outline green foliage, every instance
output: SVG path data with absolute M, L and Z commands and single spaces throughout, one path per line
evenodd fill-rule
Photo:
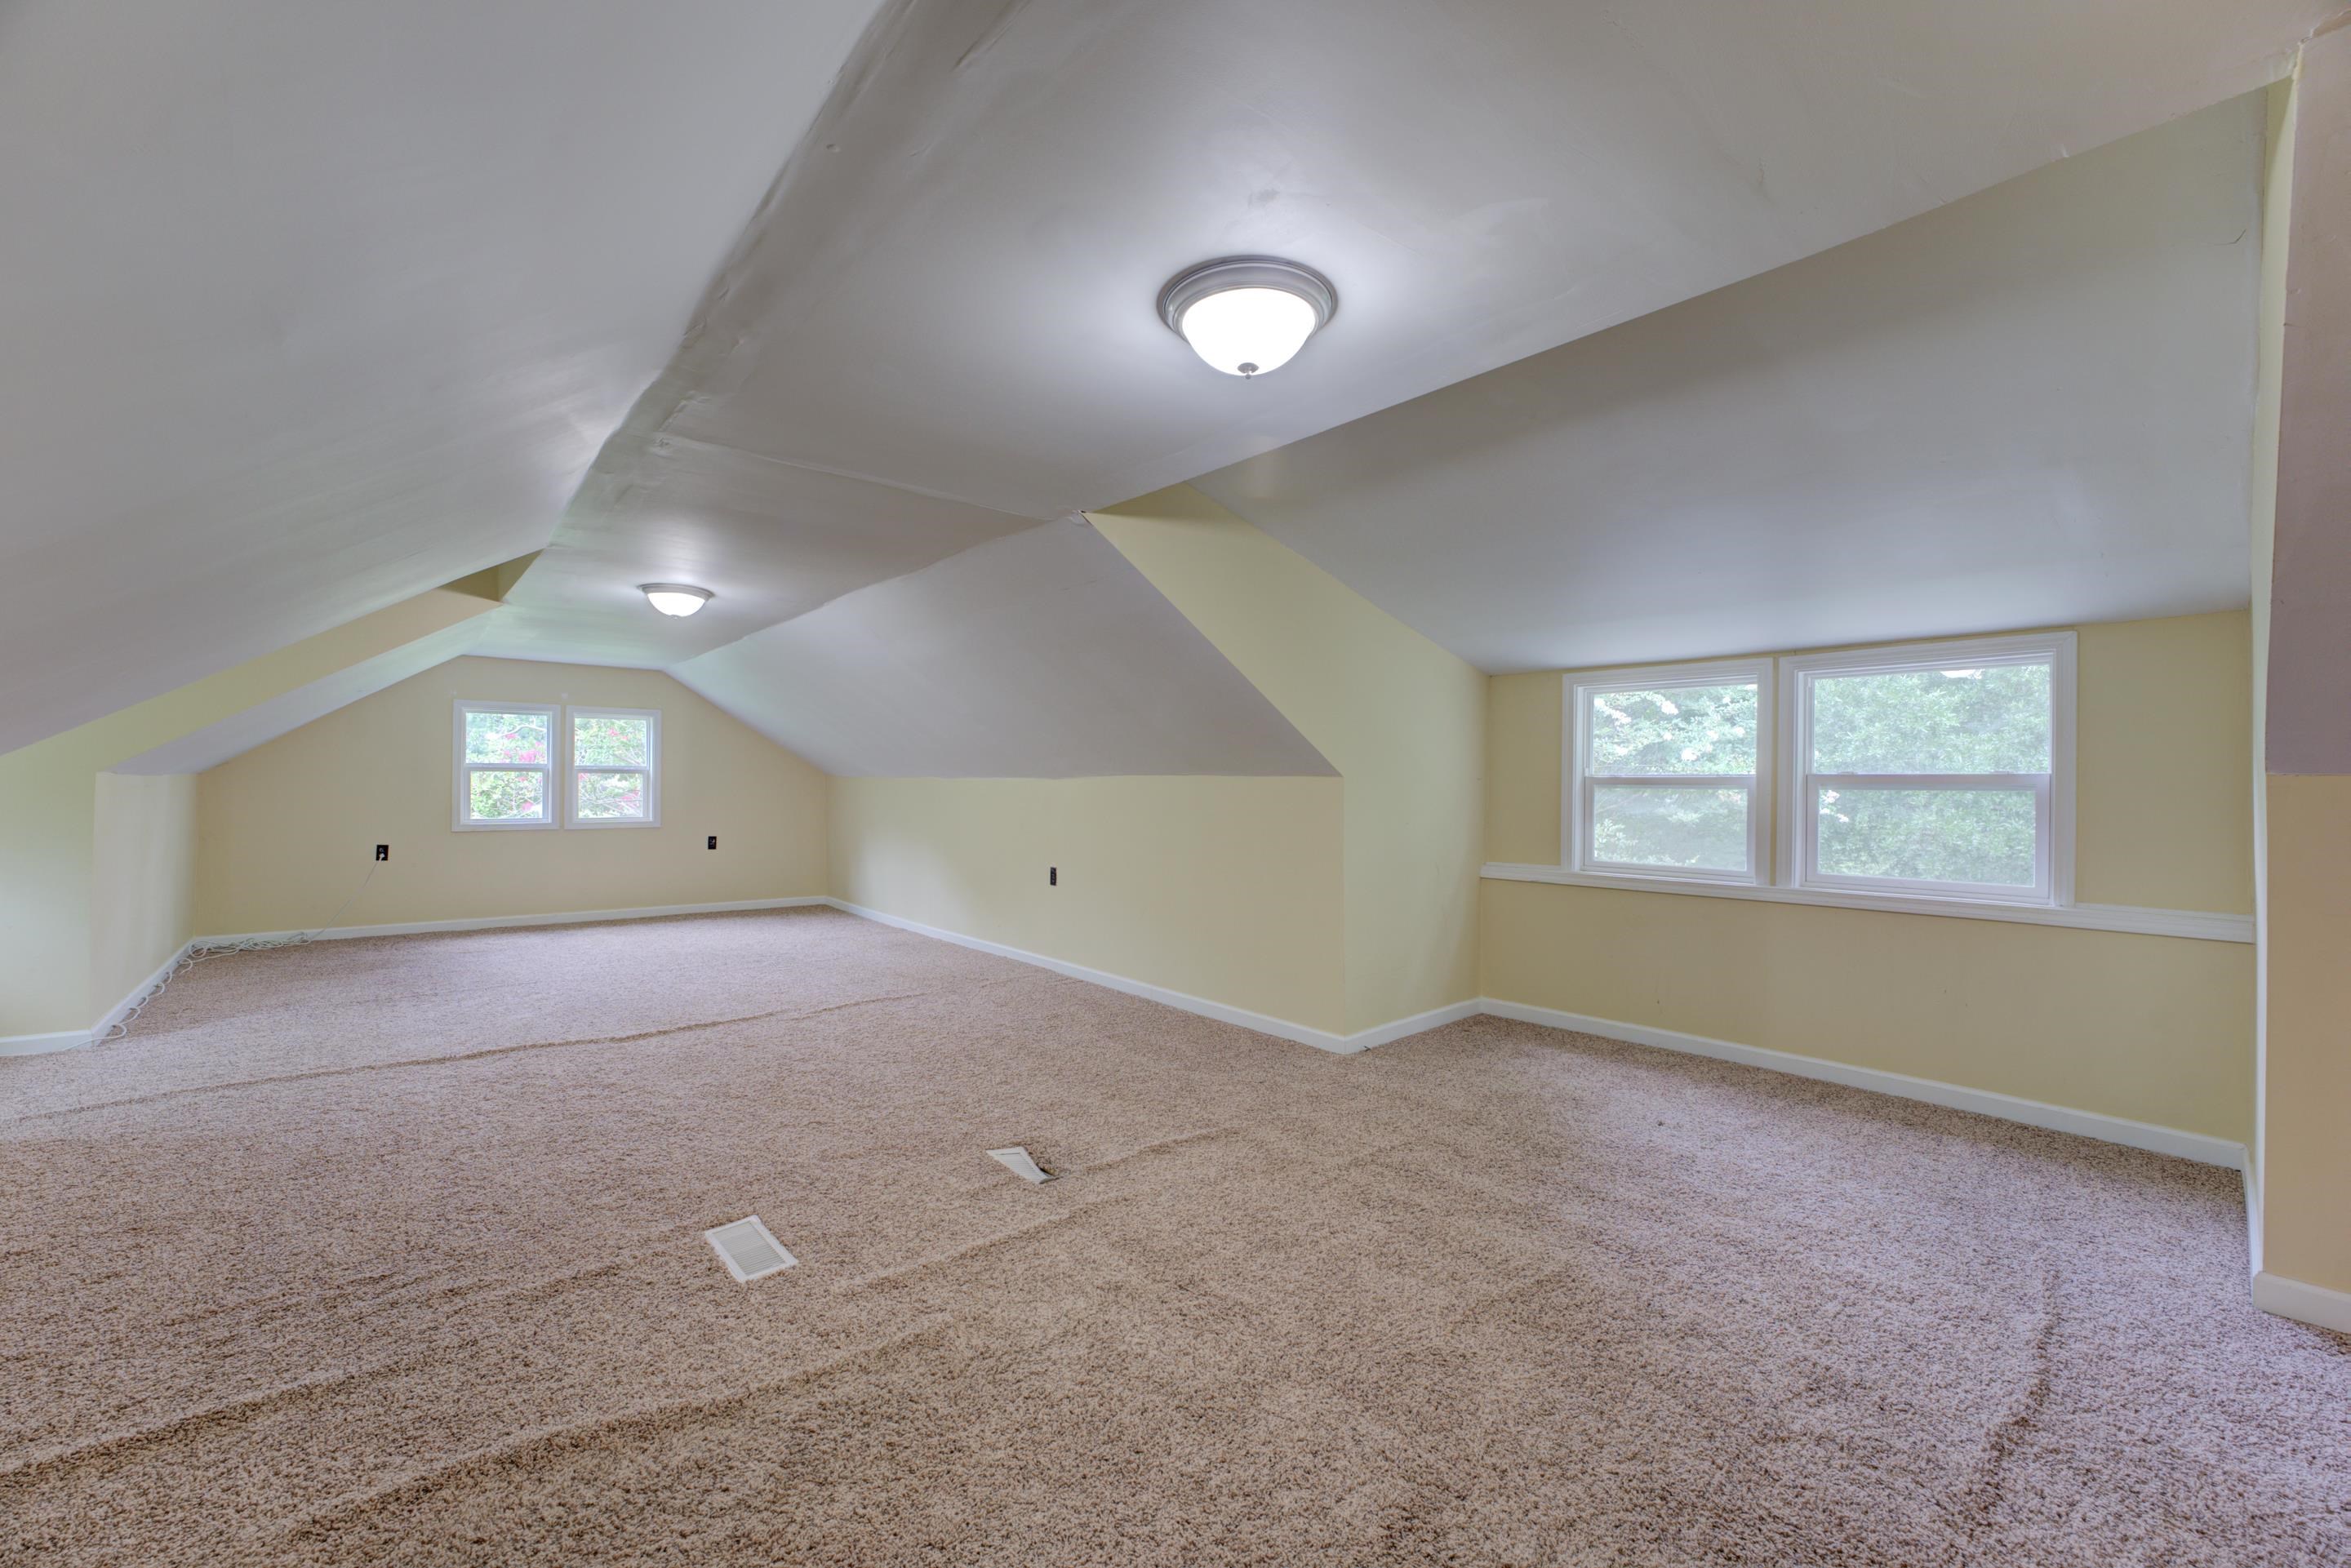
M 1590 694 L 1590 771 L 1597 775 L 1751 774 L 1756 763 L 1757 686 L 1750 684 Z
M 1589 769 L 1597 778 L 1752 774 L 1756 768 L 1758 689 L 1752 683 L 1705 686 L 1589 693 L 1587 712 Z M 1746 790 L 1601 785 L 1593 796 L 1593 853 L 1600 862 L 1739 870 L 1747 865 L 1747 795 Z
M 1831 875 L 1912 878 L 2027 887 L 2034 882 L 2036 828 L 2035 799 L 2030 790 L 1977 790 L 1838 789 L 1823 787 L 1819 801 L 1818 864 L 1821 872 Z
M 475 763 L 544 763 L 549 760 L 550 739 L 549 716 L 541 714 L 467 713 L 465 761 Z
M 2051 768 L 2051 666 L 2039 664 L 1821 677 L 1813 686 L 1815 773 L 1930 774 L 2041 773 Z M 2034 882 L 2037 822 L 2032 793 L 2014 790 L 1843 789 L 1823 787 L 1818 802 L 1818 868 L 1832 875 L 1907 878 L 2023 887 Z
M 640 772 L 619 773 L 581 773 L 577 776 L 579 818 L 585 820 L 610 820 L 637 818 L 645 815 L 644 798 L 648 776 Z
M 2043 772 L 2050 768 L 2051 667 L 2043 664 L 1947 671 L 1921 671 L 1818 678 L 1813 686 L 1814 773 L 1929 773 Z
M 477 820 L 496 821 L 538 820 L 544 816 L 543 775 L 530 771 L 475 770 L 469 775 L 471 815 Z
M 580 766 L 649 766 L 649 721 L 641 718 L 575 716 L 573 721 L 573 763 Z
M 1593 857 L 1602 862 L 1741 871 L 1747 867 L 1748 810 L 1746 789 L 1599 785 L 1593 789 Z

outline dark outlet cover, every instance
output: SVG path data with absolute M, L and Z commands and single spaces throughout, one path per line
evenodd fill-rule
M 1058 886 L 1058 867 L 1049 867 L 1049 886 Z
M 707 836 L 707 849 L 713 851 L 716 850 L 718 841 L 716 834 Z
M 375 846 L 374 859 L 379 862 L 386 862 L 389 858 L 389 845 L 381 843 Z

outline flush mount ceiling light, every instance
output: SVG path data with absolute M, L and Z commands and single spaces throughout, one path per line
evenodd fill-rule
M 1248 378 L 1280 368 L 1336 313 L 1336 294 L 1328 279 L 1310 267 L 1274 256 L 1230 256 L 1203 263 L 1181 272 L 1165 286 L 1157 301 L 1162 320 L 1188 342 L 1204 361 L 1224 373 Z
M 710 591 L 689 585 L 674 583 L 646 583 L 638 586 L 653 608 L 666 616 L 683 618 L 697 613 L 713 596 Z

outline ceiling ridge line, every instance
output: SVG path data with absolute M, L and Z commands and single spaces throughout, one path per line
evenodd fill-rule
M 931 499 L 975 508 L 999 516 L 1040 522 L 1051 521 L 1069 514 L 1061 510 L 1044 514 L 1016 512 L 942 490 L 929 488 L 844 467 L 776 455 L 663 430 L 653 438 L 652 446 L 655 455 L 664 455 L 672 448 L 681 445 L 742 457 L 758 463 L 863 483 Z

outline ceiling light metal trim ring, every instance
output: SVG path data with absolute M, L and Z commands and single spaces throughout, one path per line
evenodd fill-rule
M 1268 287 L 1288 292 L 1306 300 L 1316 311 L 1315 333 L 1321 331 L 1335 315 L 1338 300 L 1335 288 L 1324 275 L 1301 264 L 1271 256 L 1234 256 L 1201 262 L 1178 273 L 1163 287 L 1158 301 L 1159 317 L 1171 331 L 1184 337 L 1180 325 L 1185 309 L 1207 295 L 1241 287 Z

